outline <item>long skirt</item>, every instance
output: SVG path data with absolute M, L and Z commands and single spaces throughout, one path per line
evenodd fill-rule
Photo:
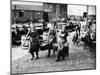
M 58 52 L 58 56 L 67 56 L 68 58 L 69 54 L 69 47 L 64 47 L 63 50 L 62 50 Z
M 29 42 L 29 53 L 38 52 L 39 50 L 39 44 L 31 45 L 33 44 Z

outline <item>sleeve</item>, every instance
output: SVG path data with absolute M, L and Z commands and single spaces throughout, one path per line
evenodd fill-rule
M 69 35 L 67 31 L 66 33 L 66 37 Z
M 65 36 L 65 40 L 67 40 L 67 36 L 69 35 L 66 31 Z
M 49 29 L 48 36 L 50 35 L 51 29 Z
M 26 36 L 27 39 L 30 35 L 30 31 L 29 31 Z
M 49 29 L 48 36 L 48 42 L 50 39 L 50 35 L 51 29 Z
M 65 46 L 68 47 L 69 45 L 68 41 L 67 43 L 66 41 Z
M 30 36 L 30 32 L 29 33 L 28 31 L 27 36 Z

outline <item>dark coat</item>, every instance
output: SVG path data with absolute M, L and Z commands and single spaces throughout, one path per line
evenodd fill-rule
M 39 51 L 39 41 L 37 32 L 35 31 L 36 32 L 31 32 L 27 35 L 30 36 L 30 47 L 29 51 L 30 53 Z

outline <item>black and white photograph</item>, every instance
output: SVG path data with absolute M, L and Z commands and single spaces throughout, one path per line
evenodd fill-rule
M 11 40 L 10 38 L 11 44 L 11 74 L 17 74 L 15 75 L 24 74 L 45 73 L 54 72 L 74 71 L 85 70 L 95 70 L 96 68 L 96 6 L 94 5 L 74 4 L 46 2 L 29 1 L 15 0 L 11 0 L 11 4 L 10 13 L 11 14 L 10 18 L 11 22 L 10 29 Z

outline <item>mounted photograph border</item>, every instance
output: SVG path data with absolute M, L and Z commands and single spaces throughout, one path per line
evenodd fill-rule
M 56 2 L 43 2 L 43 1 L 35 1 L 35 0 L 34 1 L 23 1 L 23 0 L 10 0 L 10 73 L 12 75 L 12 44 L 11 43 L 12 43 L 12 40 L 11 39 L 12 39 L 12 34 L 11 34 L 11 21 L 12 21 L 11 18 L 12 17 L 11 10 L 12 9 L 12 1 L 18 1 L 18 2 L 29 2 L 32 3 L 33 2 L 33 3 L 43 3 L 44 4 L 44 3 L 51 3 L 51 4 L 67 4 L 67 5 L 94 6 L 95 7 L 95 11 L 96 11 L 96 37 L 97 37 L 97 6 L 96 5 L 78 4 L 75 3 L 75 4 L 72 3 L 72 4 L 71 3 L 68 3 L 68 4 L 67 3 L 56 3 Z M 52 72 L 69 72 L 69 71 L 84 71 L 84 70 L 95 70 L 96 68 L 95 69 L 82 69 L 82 70 L 80 70 L 78 69 L 78 70 L 76 69 L 75 70 L 64 70 L 64 71 L 33 72 L 33 73 L 20 73 L 20 74 L 38 74 L 38 73 L 52 73 Z M 97 54 L 97 47 L 96 47 L 96 54 Z M 97 59 L 97 56 L 96 56 L 96 59 Z M 98 63 L 96 61 L 95 62 Z M 44 11 L 44 8 L 43 11 Z M 88 10 L 88 9 L 87 9 Z M 97 42 L 97 41 L 96 42 Z M 96 45 L 97 46 L 97 45 Z M 97 64 L 96 65 L 97 65 Z

